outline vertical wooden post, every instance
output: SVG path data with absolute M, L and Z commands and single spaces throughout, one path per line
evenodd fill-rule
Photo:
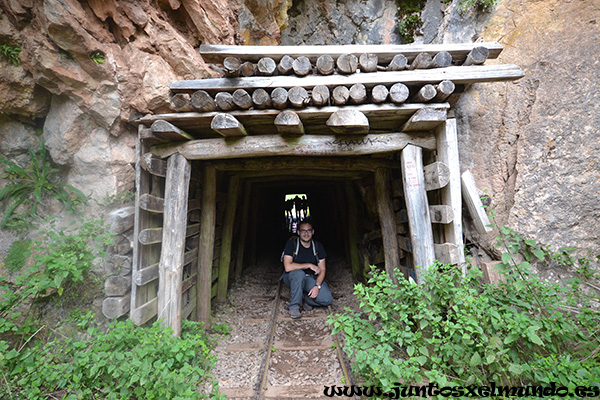
M 223 302 L 226 300 L 229 276 L 231 260 L 231 254 L 233 230 L 235 219 L 236 208 L 238 200 L 239 184 L 239 176 L 233 175 L 230 179 L 228 191 L 228 196 L 225 214 L 225 218 L 221 244 L 221 249 L 219 269 L 219 276 L 216 301 Z
M 242 274 L 244 257 L 246 239 L 248 228 L 248 217 L 250 208 L 251 194 L 251 185 L 249 181 L 246 181 L 244 185 L 244 195 L 242 207 L 242 213 L 240 221 L 241 225 L 240 230 L 240 235 L 237 248 L 235 268 L 235 279 L 236 281 L 240 279 Z
M 189 183 L 191 172 L 190 162 L 181 154 L 177 153 L 168 158 L 165 190 L 162 244 L 162 248 L 159 265 L 158 316 L 158 320 L 162 320 L 163 324 L 172 328 L 174 336 L 179 337 L 181 332 L 182 285 L 183 263 L 186 233 Z
M 443 225 L 445 236 L 445 240 L 456 245 L 458 249 L 459 266 L 466 275 L 466 266 L 464 254 L 463 232 L 462 225 L 462 207 L 461 180 L 457 132 L 457 124 L 455 118 L 450 118 L 437 129 L 437 144 L 438 160 L 446 164 L 449 169 L 449 184 L 440 190 L 442 204 L 451 206 L 453 213 L 453 219 L 452 223 Z
M 250 265 L 256 265 L 257 258 L 256 247 L 257 243 L 258 223 L 259 203 L 259 199 L 261 195 L 261 188 L 257 187 L 254 191 L 254 195 L 251 199 L 249 229 L 250 227 L 249 233 L 250 239 L 248 260 Z
M 398 248 L 397 234 L 395 222 L 394 212 L 389 182 L 389 174 L 388 170 L 379 167 L 375 172 L 375 186 L 377 206 L 382 236 L 385 259 L 385 269 L 392 279 L 394 283 L 398 283 L 393 270 L 400 267 L 400 260 Z
M 216 171 L 214 167 L 205 165 L 203 174 L 202 191 L 201 226 L 199 249 L 197 264 L 198 271 L 197 310 L 197 320 L 203 322 L 208 326 L 210 324 L 211 302 L 212 278 L 212 269 L 216 213 Z
M 345 181 L 345 188 L 348 212 L 347 214 L 348 230 L 348 244 L 350 255 L 351 270 L 354 278 L 357 281 L 363 281 L 363 272 L 361 269 L 361 265 L 358 248 L 358 225 L 357 204 L 352 181 Z
M 419 284 L 423 283 L 422 276 L 423 270 L 427 269 L 432 265 L 435 260 L 435 256 L 433 242 L 433 236 L 427 196 L 425 188 L 422 157 L 422 148 L 412 145 L 408 145 L 402 150 L 401 161 L 405 199 L 409 223 L 410 237 L 412 245 L 412 251 L 417 281 Z

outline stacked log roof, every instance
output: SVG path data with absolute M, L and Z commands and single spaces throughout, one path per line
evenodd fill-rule
M 485 60 L 497 58 L 503 47 L 497 43 L 472 44 L 347 46 L 200 46 L 200 53 L 207 62 L 218 64 L 214 68 L 223 72 L 224 78 L 177 81 L 171 84 L 173 113 L 144 116 L 134 122 L 152 127 L 145 137 L 156 142 L 258 135 L 322 135 L 406 132 L 432 128 L 427 120 L 445 120 L 445 114 L 471 83 L 516 80 L 523 76 L 521 68 L 515 65 L 484 65 Z

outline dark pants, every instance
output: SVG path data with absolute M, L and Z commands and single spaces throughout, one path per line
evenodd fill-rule
M 302 305 L 303 293 L 308 293 L 316 284 L 316 280 L 314 276 L 307 274 L 302 270 L 295 270 L 290 272 L 285 272 L 282 277 L 284 283 L 290 288 L 291 294 L 291 298 L 289 304 L 290 308 Z M 327 283 L 323 282 L 316 298 L 311 298 L 307 296 L 305 301 L 311 306 L 327 306 L 331 304 L 332 300 L 332 295 Z

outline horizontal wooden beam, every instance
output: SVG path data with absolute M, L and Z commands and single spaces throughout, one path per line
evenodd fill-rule
M 225 113 L 217 113 L 213 118 L 211 122 L 211 129 L 223 136 L 228 137 L 234 137 L 243 136 L 247 135 L 247 132 L 243 125 L 232 115 Z
M 148 228 L 141 231 L 139 235 L 139 240 L 141 244 L 146 245 L 161 243 L 162 241 L 163 228 Z M 186 231 L 186 237 L 188 237 L 198 233 L 200 224 L 193 224 L 187 226 Z
M 458 264 L 460 259 L 459 254 L 459 248 L 456 244 L 448 243 L 442 244 L 434 244 L 434 248 L 435 258 L 439 261 L 445 264 Z
M 138 286 L 142 286 L 147 284 L 157 279 L 158 277 L 158 263 L 152 265 L 135 272 L 133 278 L 134 283 Z M 197 257 L 197 249 L 190 250 L 186 252 L 185 251 L 183 264 L 184 266 L 194 261 L 196 261 Z
M 157 315 L 158 305 L 158 300 L 156 297 L 139 307 L 130 311 L 130 317 L 135 324 L 135 325 L 139 326 L 144 324 Z
M 104 316 L 109 319 L 114 319 L 126 314 L 130 309 L 131 297 L 130 293 L 125 296 L 121 297 L 109 297 L 104 299 L 102 306 L 102 311 Z
M 447 111 L 444 109 L 427 108 L 416 111 L 403 126 L 401 130 L 404 132 L 421 131 L 434 129 L 447 120 Z
M 153 175 L 162 177 L 166 177 L 166 161 L 159 158 L 155 155 L 151 153 L 146 153 L 141 156 L 139 160 L 141 168 Z
M 152 147 L 151 151 L 157 155 L 164 158 L 178 152 L 190 160 L 207 160 L 237 158 L 279 156 L 338 156 L 361 155 L 384 153 L 390 153 L 402 150 L 409 144 L 431 150 L 435 150 L 436 142 L 434 134 L 430 132 L 419 132 L 411 134 L 399 133 L 375 134 L 364 135 L 360 137 L 345 137 L 329 135 L 306 135 L 295 138 L 286 138 L 279 135 L 249 136 L 229 140 L 223 139 L 204 139 L 191 141 L 180 144 L 172 144 Z
M 433 54 L 445 51 L 451 54 L 454 60 L 464 60 L 469 52 L 474 48 L 482 46 L 488 49 L 489 53 L 488 58 L 497 58 L 503 48 L 498 42 L 485 42 L 483 43 L 439 44 L 380 45 L 337 45 L 315 46 L 238 46 L 216 45 L 201 45 L 199 50 L 204 60 L 210 63 L 222 63 L 226 57 L 237 57 L 246 61 L 256 62 L 263 57 L 267 56 L 278 62 L 286 55 L 295 58 L 304 56 L 314 63 L 322 55 L 328 55 L 335 59 L 344 54 L 353 54 L 357 57 L 364 53 L 376 54 L 380 62 L 388 63 L 398 54 L 402 54 L 410 61 L 420 53 L 425 52 Z
M 143 194 L 139 196 L 139 207 L 144 210 L 153 213 L 162 214 L 164 210 L 164 199 L 150 194 Z
M 327 121 L 326 124 L 335 134 L 346 134 L 363 135 L 368 133 L 369 129 L 369 119 L 361 112 L 350 108 L 348 109 L 341 109 L 332 114 Z
M 451 206 L 447 205 L 433 205 L 429 206 L 431 222 L 433 223 L 448 224 L 454 221 L 454 214 Z
M 445 187 L 449 182 L 449 178 L 450 174 L 449 167 L 445 164 L 441 162 L 437 161 L 424 167 L 424 171 L 425 189 L 427 191 L 436 190 Z
M 173 141 L 180 141 L 192 139 L 194 138 L 182 130 L 170 123 L 166 121 L 162 120 L 157 120 L 151 125 L 151 129 L 154 135 L 162 139 Z
M 312 157 L 309 156 L 305 157 L 297 157 L 293 158 L 283 157 L 254 158 L 248 159 L 215 161 L 208 161 L 207 164 L 213 166 L 218 170 L 225 171 L 237 171 L 242 172 L 270 170 L 285 169 L 303 169 L 307 168 L 318 169 L 329 171 L 336 170 L 344 170 L 373 171 L 378 168 L 400 169 L 400 165 L 397 161 L 391 160 L 360 157 L 340 157 L 332 158 Z
M 370 73 L 345 75 L 311 75 L 303 77 L 289 76 L 259 77 L 246 77 L 234 79 L 225 79 L 217 78 L 209 79 L 176 81 L 171 84 L 171 90 L 175 93 L 191 93 L 201 89 L 213 94 L 223 91 L 231 92 L 240 89 L 250 90 L 259 88 L 270 89 L 281 87 L 287 89 L 295 87 L 312 88 L 318 85 L 328 86 L 330 90 L 341 85 L 349 87 L 355 84 L 363 84 L 367 88 L 371 88 L 376 85 L 393 85 L 397 83 L 402 83 L 408 86 L 420 86 L 431 83 L 437 84 L 445 80 L 450 80 L 457 84 L 467 84 L 498 81 L 515 80 L 524 76 L 522 69 L 515 65 L 508 64 L 504 65 L 495 65 L 457 66 L 444 68 Z

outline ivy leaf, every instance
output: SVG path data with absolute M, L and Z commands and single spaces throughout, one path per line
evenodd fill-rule
M 478 352 L 475 352 L 472 356 L 470 362 L 470 366 L 472 367 L 476 367 L 480 365 L 482 360 L 481 359 L 480 354 L 479 356 Z

